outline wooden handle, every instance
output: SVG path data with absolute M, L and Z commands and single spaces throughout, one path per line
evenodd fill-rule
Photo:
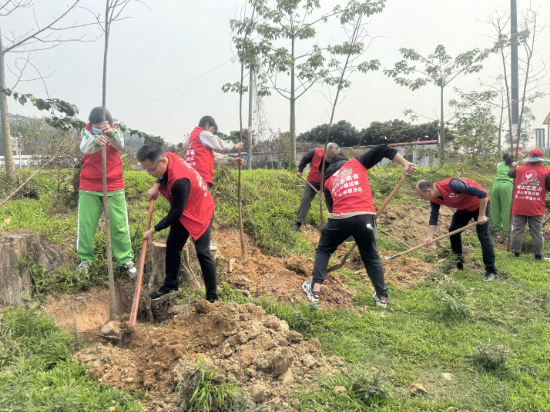
M 376 213 L 374 218 L 376 218 L 380 215 L 391 200 L 407 179 L 409 177 L 405 174 L 398 183 L 394 189 L 387 198 Z M 344 256 L 341 261 L 341 262 L 333 266 L 327 270 L 327 274 L 342 267 L 346 262 L 349 256 L 354 250 L 357 245 L 355 242 L 352 246 Z
M 132 305 L 129 322 L 130 326 L 135 326 L 137 317 L 137 313 L 139 306 L 144 268 L 148 244 L 147 239 L 143 243 L 140 255 L 139 266 L 138 273 L 136 281 L 136 287 L 133 300 Z M 150 202 L 146 226 L 146 231 L 150 230 L 150 229 L 154 207 L 154 202 L 153 198 Z
M 454 235 L 462 232 L 471 227 L 473 227 L 479 224 L 477 221 L 454 231 L 438 237 L 434 239 L 433 238 L 433 242 L 436 242 L 443 239 L 448 238 Z M 406 251 L 400 253 L 396 255 L 389 257 L 385 257 L 385 261 L 386 259 L 388 261 L 404 255 L 414 251 L 420 249 L 426 245 L 422 244 L 417 246 Z
M 306 179 L 302 176 L 299 177 L 304 180 L 317 194 L 319 194 L 319 190 L 318 190 Z

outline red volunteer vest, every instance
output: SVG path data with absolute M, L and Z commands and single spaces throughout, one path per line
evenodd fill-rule
M 430 200 L 435 203 L 460 210 L 473 211 L 479 209 L 479 198 L 461 193 L 460 194 L 453 192 L 448 183 L 453 179 L 451 178 L 440 182 L 436 182 L 435 186 L 441 191 L 443 199 L 437 197 Z M 483 190 L 487 192 L 487 201 L 490 201 L 489 193 L 481 185 L 474 181 L 466 178 L 459 178 L 467 184 Z
M 321 179 L 321 174 L 319 168 L 323 159 L 324 149 L 318 148 L 320 149 L 316 149 L 315 153 L 311 162 L 311 169 L 307 176 L 307 180 L 319 184 Z
M 214 155 L 212 149 L 209 148 L 203 145 L 200 140 L 200 133 L 205 130 L 200 127 L 196 127 L 191 133 L 186 144 L 185 151 L 185 161 L 196 170 L 206 183 L 213 185 L 214 163 Z
M 92 154 L 84 154 L 84 161 L 80 176 L 80 190 L 99 192 L 103 192 L 102 175 L 102 150 Z M 106 166 L 107 188 L 108 192 L 123 190 L 124 186 L 123 176 L 121 166 L 122 162 L 120 152 L 112 147 L 108 141 L 106 147 Z M 89 124 L 84 128 L 91 132 L 92 126 Z M 117 127 L 111 126 L 112 130 Z
M 363 211 L 375 213 L 371 190 L 368 175 L 368 170 L 356 159 L 352 159 L 344 164 L 338 171 L 327 180 L 325 187 L 330 191 L 333 202 L 333 213 L 343 213 Z
M 527 216 L 539 216 L 544 215 L 546 203 L 546 196 L 545 179 L 550 172 L 549 168 L 542 166 L 541 162 L 537 162 L 534 166 L 529 163 L 526 165 L 520 166 L 516 168 L 516 174 L 514 194 L 513 214 Z
M 191 185 L 189 195 L 184 212 L 179 220 L 188 231 L 194 240 L 200 238 L 210 224 L 215 208 L 215 204 L 201 176 L 179 156 L 173 153 L 167 152 L 166 155 L 169 159 L 168 170 L 168 179 L 165 190 L 162 183 L 159 187 L 160 192 L 171 204 L 171 190 L 174 183 L 177 179 L 185 178 L 189 179 Z

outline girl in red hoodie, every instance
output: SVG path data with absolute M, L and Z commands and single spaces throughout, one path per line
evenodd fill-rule
M 112 117 L 109 111 L 105 112 L 107 121 L 102 122 L 102 107 L 95 107 L 89 115 L 89 122 L 82 131 L 80 148 L 84 155 L 84 162 L 80 176 L 80 191 L 79 198 L 77 252 L 81 261 L 78 267 L 79 272 L 87 271 L 94 259 L 93 246 L 94 238 L 103 209 L 102 158 L 102 147 L 106 145 L 107 164 L 106 168 L 110 218 L 110 231 L 113 253 L 116 259 L 126 270 L 129 276 L 133 278 L 137 275 L 137 269 L 134 264 L 128 222 L 122 171 L 120 150 L 124 149 L 124 140 L 123 133 L 112 125 Z

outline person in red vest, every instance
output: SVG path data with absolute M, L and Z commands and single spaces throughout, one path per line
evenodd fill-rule
M 306 166 L 311 163 L 311 168 L 306 179 L 319 191 L 320 189 L 321 172 L 323 165 L 323 157 L 324 157 L 325 171 L 327 170 L 333 157 L 340 152 L 337 143 L 329 143 L 327 147 L 327 152 L 324 156 L 325 149 L 321 148 L 314 149 L 303 156 L 299 164 L 297 175 L 299 177 L 303 177 L 303 172 Z M 296 223 L 292 227 L 292 231 L 298 231 L 306 218 L 311 207 L 311 204 L 317 193 L 313 189 L 310 185 L 306 183 L 304 189 L 304 193 L 297 215 Z
M 218 152 L 225 152 L 234 149 L 243 149 L 243 143 L 234 144 L 231 140 L 225 141 L 216 136 L 217 129 L 217 125 L 214 119 L 210 116 L 205 116 L 200 119 L 199 124 L 190 134 L 185 147 L 185 161 L 198 172 L 209 187 L 213 187 L 214 163 L 221 164 L 231 162 L 237 164 L 243 164 L 243 159 L 239 158 L 232 158 Z M 212 243 L 209 248 L 213 251 L 217 250 L 217 246 Z
M 436 230 L 441 205 L 456 209 L 448 232 L 452 232 L 465 226 L 473 219 L 479 223 L 476 227 L 477 236 L 481 244 L 482 254 L 486 272 L 483 281 L 491 281 L 496 279 L 497 273 L 494 249 L 490 236 L 488 218 L 490 214 L 490 197 L 487 191 L 479 184 L 472 180 L 464 178 L 451 178 L 443 181 L 434 183 L 428 180 L 420 180 L 416 186 L 416 192 L 422 199 L 430 201 L 431 207 L 431 213 L 428 232 L 425 242 L 426 247 L 433 243 L 433 237 Z M 457 268 L 462 270 L 464 261 L 462 251 L 461 232 L 450 237 L 451 248 L 457 258 Z
M 339 161 L 332 163 L 326 172 L 326 181 L 324 185 L 324 196 L 332 211 L 327 224 L 322 228 L 319 244 L 317 248 L 312 275 L 312 281 L 307 281 L 302 284 L 302 290 L 310 302 L 318 305 L 321 294 L 321 286 L 326 278 L 328 265 L 331 254 L 349 237 L 353 236 L 356 242 L 369 277 L 375 289 L 373 297 L 378 306 L 386 307 L 388 300 L 388 288 L 385 282 L 383 264 L 377 248 L 377 227 L 375 217 L 375 212 L 368 174 L 368 169 L 372 168 L 384 158 L 392 160 L 403 167 L 405 175 L 410 176 L 416 171 L 416 166 L 403 158 L 396 149 L 386 145 L 380 145 L 351 160 Z
M 529 157 L 523 160 L 529 164 L 518 167 L 518 163 L 514 162 L 508 173 L 508 177 L 515 178 L 514 197 L 513 210 L 512 249 L 516 257 L 520 256 L 521 248 L 523 241 L 523 236 L 527 222 L 529 223 L 529 230 L 532 238 L 533 248 L 533 252 L 536 260 L 542 260 L 544 242 L 542 225 L 546 206 L 546 192 L 550 190 L 550 169 L 546 167 L 542 166 L 542 161 L 549 161 L 544 156 L 543 150 L 538 149 L 530 150 Z
M 152 300 L 157 300 L 174 290 L 178 289 L 178 273 L 181 261 L 181 253 L 190 235 L 194 240 L 197 257 L 201 267 L 206 289 L 206 299 L 212 303 L 218 300 L 216 274 L 216 264 L 210 248 L 211 227 L 215 208 L 215 204 L 204 180 L 185 160 L 173 153 L 163 151 L 161 147 L 152 144 L 141 147 L 137 154 L 137 159 L 145 170 L 158 180 L 148 192 L 148 200 L 155 199 L 161 194 L 170 202 L 171 208 L 167 215 L 152 228 L 143 234 L 143 240 L 152 241 L 154 233 L 169 227 L 170 231 L 166 243 L 166 276 L 163 286 L 149 295 Z
M 88 124 L 82 129 L 80 148 L 84 155 L 84 161 L 80 176 L 78 215 L 78 223 L 77 252 L 80 262 L 77 270 L 81 273 L 85 273 L 94 261 L 93 242 L 103 208 L 102 155 L 102 147 L 106 147 L 106 160 L 107 188 L 109 204 L 110 230 L 113 254 L 115 258 L 125 269 L 130 277 L 134 278 L 137 274 L 137 269 L 134 263 L 128 224 L 120 150 L 124 149 L 124 137 L 122 132 L 112 125 L 113 120 L 109 111 L 105 112 L 107 121 L 103 122 L 102 107 L 96 107 L 90 112 Z

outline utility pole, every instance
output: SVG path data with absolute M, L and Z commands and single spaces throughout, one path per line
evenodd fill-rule
M 518 65 L 518 55 L 517 32 L 517 0 L 511 0 L 511 40 L 512 38 L 511 47 L 511 82 L 512 90 L 511 88 L 512 108 L 512 125 L 511 136 L 516 139 L 519 139 L 520 130 L 518 130 L 519 116 L 519 108 Z M 517 152 L 516 154 L 516 162 L 517 160 Z
M 247 149 L 248 156 L 247 159 L 247 169 L 251 171 L 252 157 L 252 130 L 253 108 L 252 110 L 253 104 L 253 91 L 254 73 L 252 68 L 249 73 L 249 114 L 248 123 L 249 133 Z

